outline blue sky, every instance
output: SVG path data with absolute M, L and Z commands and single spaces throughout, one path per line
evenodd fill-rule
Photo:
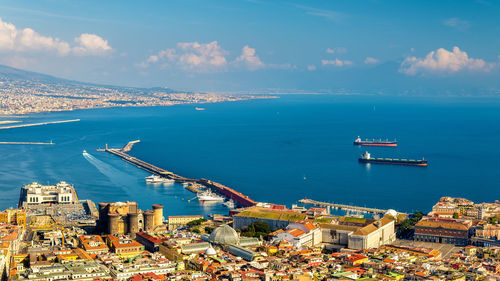
M 163 86 L 179 89 L 210 91 L 264 91 L 353 92 L 408 93 L 415 94 L 500 92 L 500 2 L 483 0 L 473 1 L 271 1 L 254 0 L 198 1 L 29 1 L 17 0 L 13 1 L 0 1 L 0 63 L 71 79 L 99 83 L 148 87 Z

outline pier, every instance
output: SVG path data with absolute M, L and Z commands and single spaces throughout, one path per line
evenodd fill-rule
M 70 120 L 54 121 L 47 122 L 37 123 L 26 124 L 16 125 L 6 126 L 0 127 L 0 129 L 8 129 L 26 127 L 37 126 L 53 124 L 67 123 L 72 122 L 77 122 L 81 120 L 79 119 L 74 119 Z
M 9 145 L 11 144 L 18 145 L 55 145 L 55 143 L 51 142 L 47 143 L 43 142 L 0 142 L 0 146 L 1 144 L 5 144 Z
M 345 210 L 349 211 L 360 212 L 376 214 L 384 214 L 388 211 L 387 210 L 374 208 L 362 207 L 343 204 L 332 203 L 317 201 L 309 199 L 302 199 L 298 201 L 299 203 L 308 204 L 319 206 L 332 208 Z
M 98 150 L 100 151 L 104 151 L 114 155 L 131 164 L 150 173 L 158 175 L 166 178 L 175 180 L 177 182 L 182 183 L 201 184 L 226 197 L 233 200 L 238 205 L 244 207 L 248 207 L 256 205 L 257 202 L 251 199 L 247 196 L 231 188 L 207 179 L 194 179 L 183 177 L 172 172 L 156 166 L 139 159 L 128 154 L 126 152 L 130 151 L 135 144 L 139 142 L 139 140 L 129 142 L 129 143 L 120 149 L 113 149 L 106 146 L 104 150 Z

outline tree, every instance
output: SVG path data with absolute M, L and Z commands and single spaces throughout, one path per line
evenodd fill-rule
M 270 226 L 265 222 L 261 221 L 258 221 L 251 223 L 248 227 L 241 232 L 242 236 L 251 237 L 256 237 L 267 236 L 271 231 Z
M 460 218 L 459 217 L 459 214 L 456 212 L 453 213 L 453 218 L 456 219 Z

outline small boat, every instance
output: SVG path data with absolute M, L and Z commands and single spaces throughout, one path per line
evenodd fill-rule
M 237 206 L 236 205 L 232 199 L 229 200 L 223 203 L 223 205 L 229 208 L 229 209 L 233 209 Z
M 214 193 L 209 190 L 206 191 L 201 193 L 198 193 L 197 195 L 198 201 L 203 202 L 210 202 L 208 201 L 215 202 L 220 202 L 224 201 L 224 197 L 218 195 Z
M 84 154 L 88 154 L 86 150 L 84 148 L 83 153 Z
M 207 109 L 199 107 L 198 107 L 195 107 L 195 110 L 199 111 L 203 111 Z
M 157 175 L 152 175 L 145 178 L 146 183 L 151 184 L 157 184 L 162 183 L 171 184 L 175 182 L 175 180 L 171 179 L 164 178 Z

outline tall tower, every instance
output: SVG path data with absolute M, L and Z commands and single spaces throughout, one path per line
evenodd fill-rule
M 108 224 L 108 233 L 111 234 L 115 234 L 119 233 L 119 214 L 115 213 L 110 213 L 112 214 L 108 214 L 109 221 Z
M 158 226 L 163 224 L 163 205 L 159 204 L 156 204 L 152 205 L 154 216 L 154 224 L 153 222 L 154 227 Z
M 144 230 L 147 232 L 149 232 L 153 230 L 154 228 L 154 213 L 151 211 L 147 211 L 143 213 L 144 225 Z
M 128 231 L 133 237 L 137 233 L 139 229 L 138 224 L 138 213 L 132 213 L 128 214 L 128 220 L 129 218 L 128 227 L 129 227 Z

